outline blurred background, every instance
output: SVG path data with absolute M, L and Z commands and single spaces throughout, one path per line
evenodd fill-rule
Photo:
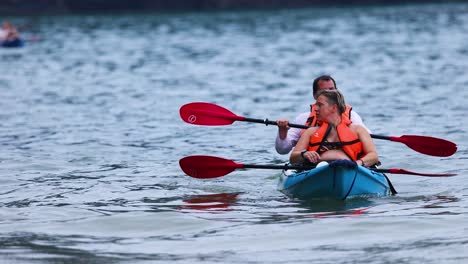
M 0 263 L 100 263 L 354 263 L 454 264 L 468 263 L 468 181 L 468 3 L 441 1 L 326 1 L 118 1 L 2 0 L 0 21 L 10 21 L 18 30 L 24 45 L 13 48 L 0 47 Z M 186 103 L 202 101 L 218 104 L 241 116 L 273 120 L 293 117 L 308 110 L 312 102 L 312 80 L 320 74 L 331 74 L 337 82 L 337 86 L 374 134 L 397 136 L 408 134 L 438 137 L 457 143 L 459 149 L 453 156 L 440 158 L 421 154 L 400 143 L 375 139 L 383 168 L 398 168 L 427 173 L 458 173 L 457 177 L 435 178 L 406 175 L 388 175 L 399 193 L 395 196 L 358 198 L 345 201 L 324 200 L 304 201 L 288 198 L 277 190 L 279 170 L 237 170 L 223 177 L 210 180 L 189 178 L 180 168 L 179 159 L 191 155 L 213 155 L 248 164 L 284 165 L 290 156 L 277 154 L 274 148 L 277 127 L 243 122 L 217 127 L 195 126 L 183 122 L 179 115 L 179 108 Z
M 78 1 L 74 0 L 2 0 L 0 3 L 0 14 L 8 15 L 17 14 L 29 14 L 33 15 L 44 14 L 51 14 L 83 12 L 103 12 L 126 11 L 192 11 L 215 10 L 238 9 L 267 8 L 293 8 L 313 6 L 363 5 L 422 3 L 439 3 L 456 2 L 458 1 L 436 0 L 337 0 L 82 0 Z

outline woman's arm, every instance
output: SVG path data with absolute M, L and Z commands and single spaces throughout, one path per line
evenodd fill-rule
M 358 161 L 357 161 L 360 165 L 368 167 L 378 163 L 378 155 L 373 141 L 368 132 L 364 127 L 359 125 L 355 125 L 356 130 L 356 134 L 357 134 L 363 146 L 363 157 L 362 155 Z
M 307 150 L 309 143 L 311 135 L 317 131 L 319 127 L 312 127 L 308 129 L 307 129 L 300 138 L 290 155 L 290 163 L 294 164 L 298 164 L 302 163 L 306 159 L 310 162 L 315 163 L 319 161 L 320 160 L 320 156 L 317 152 L 313 151 L 308 151 L 301 155 L 301 151 Z

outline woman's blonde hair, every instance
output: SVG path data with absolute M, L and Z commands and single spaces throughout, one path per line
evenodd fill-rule
M 326 97 L 327 99 L 328 104 L 332 105 L 335 104 L 338 106 L 338 110 L 340 115 L 344 113 L 346 109 L 346 105 L 345 102 L 344 97 L 340 91 L 336 90 L 321 90 L 317 92 L 317 98 L 322 95 Z

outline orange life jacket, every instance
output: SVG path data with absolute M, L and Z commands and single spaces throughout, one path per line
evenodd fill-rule
M 358 137 L 349 127 L 352 122 L 348 119 L 342 117 L 342 121 L 336 128 L 338 136 L 340 142 L 328 142 L 325 144 L 331 144 L 337 146 L 343 150 L 350 159 L 356 161 L 360 156 L 362 154 L 363 148 L 362 144 Z M 323 122 L 319 128 L 310 138 L 309 145 L 307 151 L 318 151 L 324 143 L 328 134 L 329 126 L 328 122 Z
M 315 110 L 316 104 L 311 104 L 310 107 L 310 113 L 305 124 L 307 126 L 313 127 L 321 124 L 321 121 L 318 121 L 316 116 L 316 112 Z M 342 115 L 342 119 L 343 117 L 346 119 L 350 120 L 350 119 L 352 108 L 350 105 L 346 105 L 346 108 L 343 114 Z

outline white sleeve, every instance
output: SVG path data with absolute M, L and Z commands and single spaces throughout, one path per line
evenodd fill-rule
M 279 134 L 278 132 L 277 135 L 275 143 L 275 147 L 276 151 L 280 154 L 288 154 L 296 144 L 300 137 L 302 129 L 298 128 L 290 128 L 285 139 L 280 139 Z M 294 123 L 294 124 L 298 124 L 302 125 L 305 124 L 310 113 L 306 112 L 299 115 L 295 118 Z
M 0 40 L 4 41 L 3 40 L 7 37 L 7 32 L 4 30 L 0 28 Z
M 371 134 L 371 130 L 368 129 L 363 122 L 360 116 L 357 112 L 353 111 L 351 111 L 351 113 L 350 118 L 353 123 L 356 124 L 363 126 L 369 133 L 370 134 Z

